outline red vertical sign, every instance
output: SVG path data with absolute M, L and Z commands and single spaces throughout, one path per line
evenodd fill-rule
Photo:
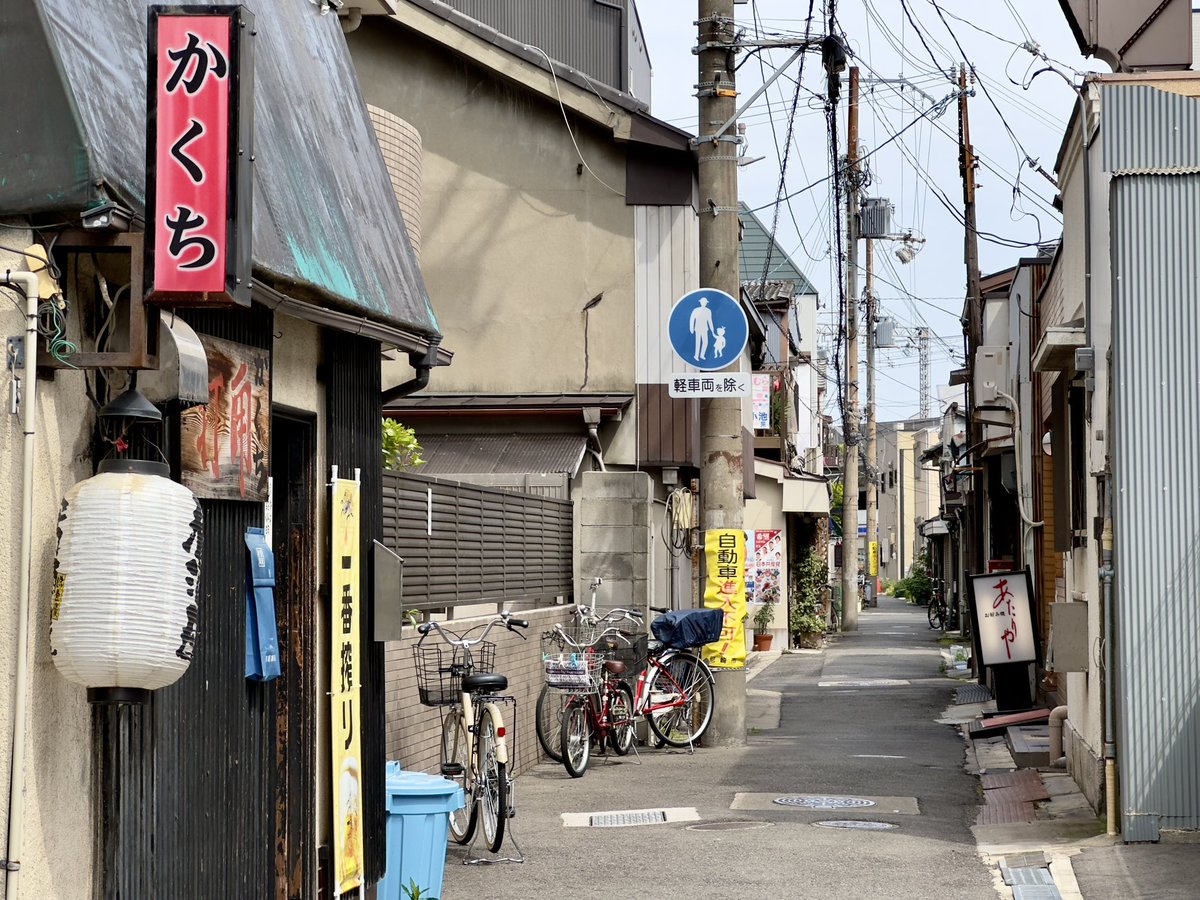
M 155 289 L 167 292 L 223 292 L 225 286 L 227 197 L 229 176 L 230 16 L 161 16 L 158 20 L 157 73 L 156 209 L 155 214 Z
M 253 64 L 247 35 L 252 34 L 252 17 L 239 6 L 182 8 L 152 7 L 150 12 L 148 91 L 147 275 L 151 298 L 176 303 L 249 303 L 251 202 L 250 179 Z

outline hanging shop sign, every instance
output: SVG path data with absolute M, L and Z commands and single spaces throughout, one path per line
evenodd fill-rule
M 270 403 L 270 351 L 199 334 L 207 355 L 209 371 L 209 401 L 207 405 L 192 407 L 181 414 L 181 458 L 182 480 L 197 496 L 206 499 L 239 500 L 265 502 L 269 499 Z
M 152 7 L 148 28 L 146 282 L 149 300 L 178 304 L 251 304 L 251 248 L 253 97 L 252 14 L 241 6 L 182 7 Z
M 361 604 L 360 555 L 360 486 L 356 480 L 337 479 L 336 472 L 332 482 L 332 572 L 330 692 L 332 703 L 331 716 L 335 873 L 338 895 L 363 885 L 364 875 L 363 788 L 361 757 L 361 709 L 360 684 L 362 669 L 359 650 Z
M 1037 641 L 1031 580 L 1027 571 L 1004 571 L 970 576 L 970 590 L 982 661 L 985 667 L 1037 660 Z
M 702 657 L 712 668 L 737 669 L 744 667 L 746 656 L 744 625 L 747 614 L 746 585 L 746 538 L 744 530 L 725 530 L 709 530 L 705 532 L 705 554 L 706 576 L 704 594 L 704 608 L 721 610 L 724 615 L 724 623 L 719 640 L 703 646 Z
M 752 379 L 752 413 L 754 430 L 769 430 L 771 426 L 770 406 L 771 402 L 771 388 L 772 376 L 768 374 L 753 374 Z

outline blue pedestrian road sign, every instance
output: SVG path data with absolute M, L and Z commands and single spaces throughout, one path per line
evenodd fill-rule
M 668 326 L 668 336 L 675 354 L 685 363 L 703 371 L 717 371 L 737 362 L 747 343 L 749 330 L 746 315 L 740 304 L 726 292 L 710 289 L 701 289 L 690 292 L 679 299 L 671 310 Z

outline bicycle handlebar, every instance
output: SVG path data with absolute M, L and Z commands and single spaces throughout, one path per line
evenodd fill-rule
M 468 648 L 481 644 L 496 625 L 502 625 L 525 640 L 525 636 L 513 630 L 515 627 L 525 628 L 530 623 L 526 620 L 512 618 L 511 613 L 505 611 L 487 623 L 482 633 L 476 638 L 461 636 L 435 621 L 419 625 L 417 629 L 421 636 L 419 643 L 423 642 L 431 631 L 435 631 L 448 643 L 454 646 Z M 481 626 L 478 624 L 469 629 L 467 633 Z

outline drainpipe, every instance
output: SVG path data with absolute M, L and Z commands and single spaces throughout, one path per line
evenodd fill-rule
M 1109 835 L 1117 835 L 1116 762 L 1114 726 L 1113 675 L 1113 595 L 1114 568 L 1113 563 L 1113 527 L 1107 478 L 1105 479 L 1104 521 L 1101 541 L 1103 565 L 1100 570 L 1104 620 L 1103 631 L 1104 673 L 1104 746 L 1107 831 Z
M 596 460 L 602 473 L 607 471 L 602 454 L 603 450 L 598 433 L 601 415 L 601 410 L 597 407 L 586 407 L 583 411 L 584 422 L 588 430 L 588 450 Z
M 1060 762 L 1063 762 L 1064 755 L 1063 740 L 1063 724 L 1068 715 L 1068 708 L 1065 704 L 1054 708 L 1050 713 L 1048 721 L 1049 733 L 1049 760 L 1051 766 L 1058 767 Z
M 39 282 L 34 273 L 6 271 L 0 284 L 14 285 L 23 292 L 25 299 L 25 318 L 24 365 L 21 383 L 21 401 L 24 441 L 23 451 L 21 527 L 18 598 L 17 647 L 14 686 L 14 716 L 9 794 L 9 813 L 6 858 L 1 864 L 6 874 L 5 900 L 17 900 L 19 893 L 19 876 L 22 854 L 25 782 L 25 751 L 27 704 L 27 670 L 29 663 L 28 635 L 31 594 L 32 536 L 36 410 L 37 317 L 39 301 Z
M 438 336 L 431 339 L 424 353 L 409 353 L 409 362 L 416 374 L 413 378 L 406 382 L 383 391 L 381 397 L 381 404 L 384 406 L 393 401 L 421 390 L 428 385 L 431 369 L 437 365 L 437 349 L 442 337 Z
M 339 19 L 342 31 L 347 34 L 353 32 L 360 26 L 362 17 L 362 10 L 358 7 L 350 7 L 344 15 L 339 15 Z

